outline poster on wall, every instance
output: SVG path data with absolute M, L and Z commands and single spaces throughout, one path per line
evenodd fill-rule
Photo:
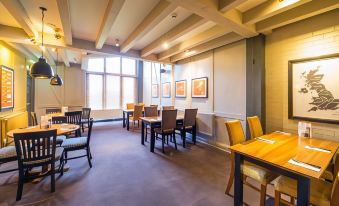
M 175 84 L 175 97 L 184 98 L 186 97 L 186 80 L 179 80 L 181 81 L 176 81 Z
M 152 96 L 152 98 L 157 98 L 158 96 L 158 84 L 152 84 L 151 92 Z
M 206 77 L 201 77 L 203 78 L 198 78 L 192 79 L 192 97 L 195 98 L 207 98 L 208 96 L 208 78 Z
M 169 82 L 165 82 L 167 83 L 163 83 L 162 86 L 162 97 L 166 98 L 170 98 L 171 96 L 171 91 L 170 93 L 171 89 L 171 83 Z
M 1 111 L 12 109 L 14 106 L 14 70 L 5 66 L 0 66 L 1 68 L 1 78 L 0 76 L 1 84 L 1 94 L 0 107 Z
M 289 89 L 288 87 L 289 95 L 289 118 L 327 123 L 339 123 L 339 88 L 338 84 L 339 70 L 339 54 L 332 55 L 329 55 L 318 57 L 289 61 Z

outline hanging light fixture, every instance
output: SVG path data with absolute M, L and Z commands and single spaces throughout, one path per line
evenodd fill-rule
M 57 72 L 58 56 L 58 50 L 56 49 L 57 54 L 56 67 L 56 75 L 54 76 L 53 77 L 50 82 L 51 85 L 56 86 L 62 86 L 63 84 L 63 79 L 62 81 L 61 77 L 58 76 Z
M 46 61 L 46 60 L 43 56 L 43 49 L 42 50 L 42 55 L 37 62 L 32 65 L 30 73 L 32 77 L 36 78 L 45 79 L 49 79 L 53 77 L 54 75 L 54 73 L 51 67 Z M 44 37 L 44 12 L 48 10 L 47 9 L 43 7 L 38 7 L 41 9 L 42 13 L 42 39 L 41 48 L 43 48 L 44 48 L 44 41 L 43 43 Z

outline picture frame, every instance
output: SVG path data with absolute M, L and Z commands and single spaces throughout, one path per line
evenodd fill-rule
M 309 121 L 325 123 L 339 124 L 339 88 L 337 85 L 337 78 L 339 75 L 339 54 L 334 54 L 314 57 L 302 59 L 292 60 L 288 61 L 288 119 Z
M 176 81 L 175 84 L 175 97 L 180 98 L 186 98 L 187 94 L 187 84 L 186 80 L 178 80 L 180 81 Z
M 159 93 L 158 84 L 152 84 L 151 91 L 152 98 L 158 98 L 159 95 L 157 94 Z
M 191 92 L 192 98 L 208 98 L 208 78 L 206 77 L 199 77 L 201 78 L 196 78 L 192 79 L 191 84 L 192 94 Z
M 0 83 L 1 87 L 0 92 L 0 109 L 1 111 L 5 111 L 10 110 L 14 108 L 14 70 L 10 68 L 3 65 L 0 66 L 1 71 L 0 76 Z
M 162 83 L 162 97 L 165 98 L 170 98 L 171 96 L 171 83 L 169 82 L 164 82 L 166 83 Z

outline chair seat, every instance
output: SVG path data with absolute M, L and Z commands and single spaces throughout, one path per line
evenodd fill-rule
M 253 164 L 249 162 L 245 161 L 243 165 L 241 167 L 242 174 L 255 180 L 263 184 L 267 184 L 269 183 L 277 177 L 277 175 L 264 168 L 261 167 Z
M 64 140 L 65 141 L 66 140 L 66 136 L 64 135 L 59 135 L 61 136 L 57 136 L 56 139 L 56 144 L 62 144 Z
M 61 146 L 64 148 L 73 148 L 82 146 L 86 146 L 87 142 L 87 137 L 77 137 L 75 138 L 71 138 L 67 139 L 63 142 Z
M 89 121 L 89 119 L 81 119 L 81 123 L 88 123 Z
M 17 155 L 15 146 L 6 146 L 8 147 L 0 148 L 0 160 L 2 159 L 15 158 Z
M 23 162 L 24 165 L 30 165 L 37 164 L 50 161 L 52 159 L 50 158 L 44 158 L 46 159 L 34 160 L 36 161 Z M 55 161 L 61 160 L 60 159 L 62 155 L 64 150 L 65 149 L 61 147 L 57 147 L 55 153 Z
M 160 128 L 156 128 L 154 129 L 155 133 L 160 134 L 164 133 L 165 134 L 172 134 L 174 130 L 164 130 L 164 131 Z
M 310 203 L 316 205 L 323 206 L 328 206 L 330 205 L 331 197 L 332 184 L 329 182 L 320 180 L 312 179 L 311 178 L 310 185 Z M 297 181 L 291 178 L 283 176 L 279 176 L 274 182 L 275 190 L 288 195 L 290 196 L 297 197 Z
M 332 170 L 333 171 L 334 171 L 334 167 L 333 169 L 334 165 L 332 163 L 324 172 L 321 177 L 322 178 L 326 180 L 333 181 L 334 181 L 334 178 Z
M 183 125 L 177 125 L 176 129 L 181 130 L 185 127 Z M 187 130 L 190 130 L 194 127 L 190 126 L 185 126 L 186 131 Z

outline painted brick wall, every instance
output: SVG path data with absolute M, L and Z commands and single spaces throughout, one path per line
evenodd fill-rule
M 266 126 L 267 132 L 278 130 L 282 130 L 295 133 L 297 132 L 297 125 L 298 121 L 288 120 L 288 61 L 291 60 L 330 54 L 339 53 L 339 9 L 292 24 L 273 31 L 272 33 L 266 36 L 266 58 L 265 62 L 266 72 Z M 317 123 L 313 123 L 313 135 L 319 137 L 339 141 L 339 125 Z M 339 82 L 338 87 L 339 90 Z

